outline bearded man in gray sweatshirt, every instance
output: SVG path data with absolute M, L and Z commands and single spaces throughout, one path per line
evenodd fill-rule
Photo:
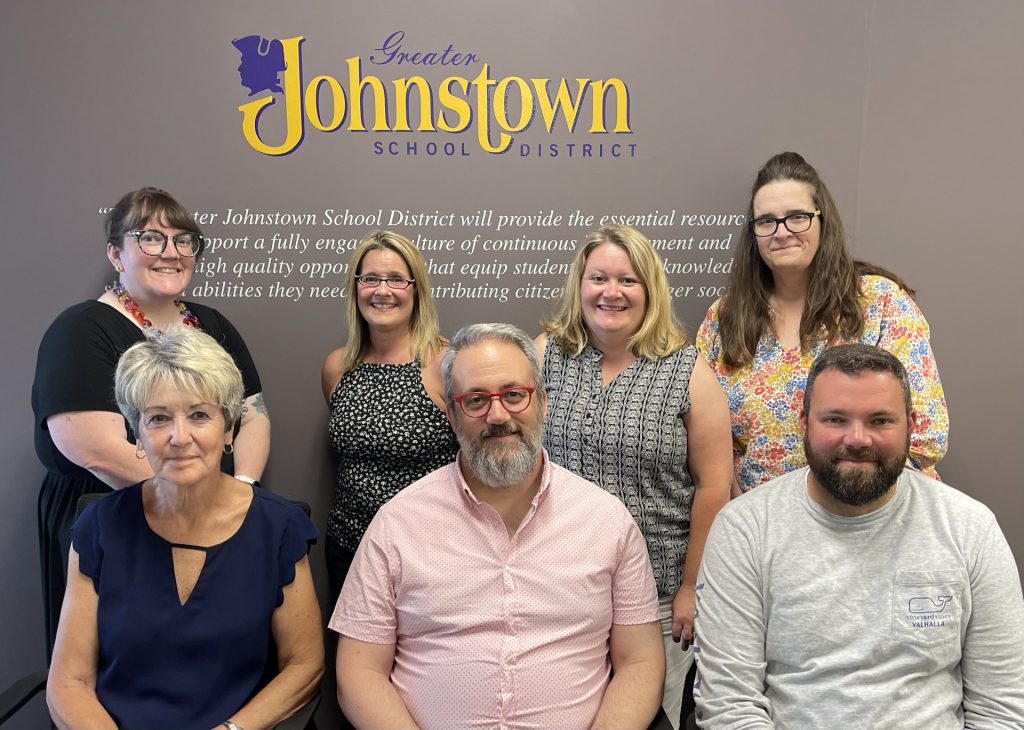
M 696 653 L 699 673 L 695 688 L 698 724 L 707 728 L 989 728 L 1024 727 L 1024 601 L 1013 555 L 990 509 L 960 492 L 905 467 L 913 421 L 906 372 L 894 355 L 869 345 L 851 344 L 827 349 L 809 372 L 801 419 L 808 465 L 745 494 L 721 510 L 708 537 L 697 586 Z

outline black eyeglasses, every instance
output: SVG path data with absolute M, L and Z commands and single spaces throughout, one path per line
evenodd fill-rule
M 784 217 L 776 218 L 766 216 L 756 218 L 750 221 L 750 226 L 754 235 L 758 237 L 767 237 L 775 234 L 779 224 L 783 224 L 792 233 L 799 233 L 807 231 L 811 226 L 814 218 L 821 215 L 820 210 L 816 210 L 812 212 L 802 212 L 794 213 Z
M 145 254 L 151 256 L 160 256 L 166 249 L 168 238 L 163 232 L 156 230 L 137 230 L 130 231 L 125 234 L 134 237 L 141 251 Z M 195 257 L 202 249 L 203 239 L 201 235 L 193 233 L 180 233 L 173 236 L 174 247 L 181 256 L 188 257 Z
M 362 275 L 354 277 L 359 285 L 366 288 L 375 288 L 379 286 L 381 282 L 386 282 L 389 289 L 406 289 L 416 281 L 413 279 L 406 279 L 399 277 L 391 277 L 385 278 L 373 275 Z
M 529 386 L 514 386 L 495 393 L 477 391 L 467 392 L 456 396 L 452 399 L 458 404 L 465 415 L 472 418 L 481 418 L 487 415 L 495 398 L 500 400 L 504 409 L 510 413 L 518 413 L 524 411 L 530 404 L 536 388 Z

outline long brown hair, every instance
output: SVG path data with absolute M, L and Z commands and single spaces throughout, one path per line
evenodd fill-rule
M 719 310 L 719 335 L 721 339 L 723 362 L 731 369 L 752 363 L 760 337 L 773 328 L 769 297 L 774 282 L 772 273 L 759 254 L 756 239 L 749 225 L 754 216 L 753 203 L 756 192 L 769 183 L 786 180 L 805 183 L 811 188 L 814 206 L 821 211 L 819 248 L 810 264 L 805 304 L 799 329 L 801 349 L 807 349 L 814 340 L 856 339 L 863 332 L 864 320 L 861 304 L 860 276 L 872 274 L 891 279 L 912 296 L 916 293 L 898 276 L 882 267 L 853 259 L 848 247 L 846 234 L 833 197 L 816 170 L 800 155 L 794 152 L 783 152 L 769 159 L 758 172 L 751 193 L 747 211 L 747 224 L 742 232 L 733 270 Z

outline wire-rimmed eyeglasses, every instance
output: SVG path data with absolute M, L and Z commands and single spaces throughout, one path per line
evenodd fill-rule
M 385 282 L 388 288 L 395 289 L 405 289 L 415 282 L 415 279 L 406 279 L 399 277 L 389 277 L 385 278 L 374 275 L 358 275 L 355 278 L 359 285 L 366 288 L 377 288 L 381 282 Z

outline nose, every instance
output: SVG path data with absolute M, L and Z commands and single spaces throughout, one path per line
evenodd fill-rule
M 511 416 L 498 395 L 492 395 L 490 406 L 485 418 L 487 423 L 505 423 L 511 420 Z
M 777 226 L 773 238 L 781 240 L 785 240 L 794 235 L 789 229 L 783 220 L 782 222 L 777 222 Z
M 621 288 L 619 282 L 613 279 L 609 279 L 605 281 L 603 291 L 603 296 L 608 299 L 615 299 L 621 296 Z
M 172 237 L 169 237 L 166 242 L 164 249 L 160 254 L 160 258 L 178 259 L 182 258 Z
M 191 442 L 191 425 L 186 417 L 179 417 L 174 419 L 173 426 L 171 433 L 171 441 L 172 445 L 181 446 L 186 445 Z
M 852 421 L 849 425 L 844 435 L 844 445 L 849 447 L 860 448 L 870 446 L 871 442 L 870 434 L 864 424 L 859 421 Z

